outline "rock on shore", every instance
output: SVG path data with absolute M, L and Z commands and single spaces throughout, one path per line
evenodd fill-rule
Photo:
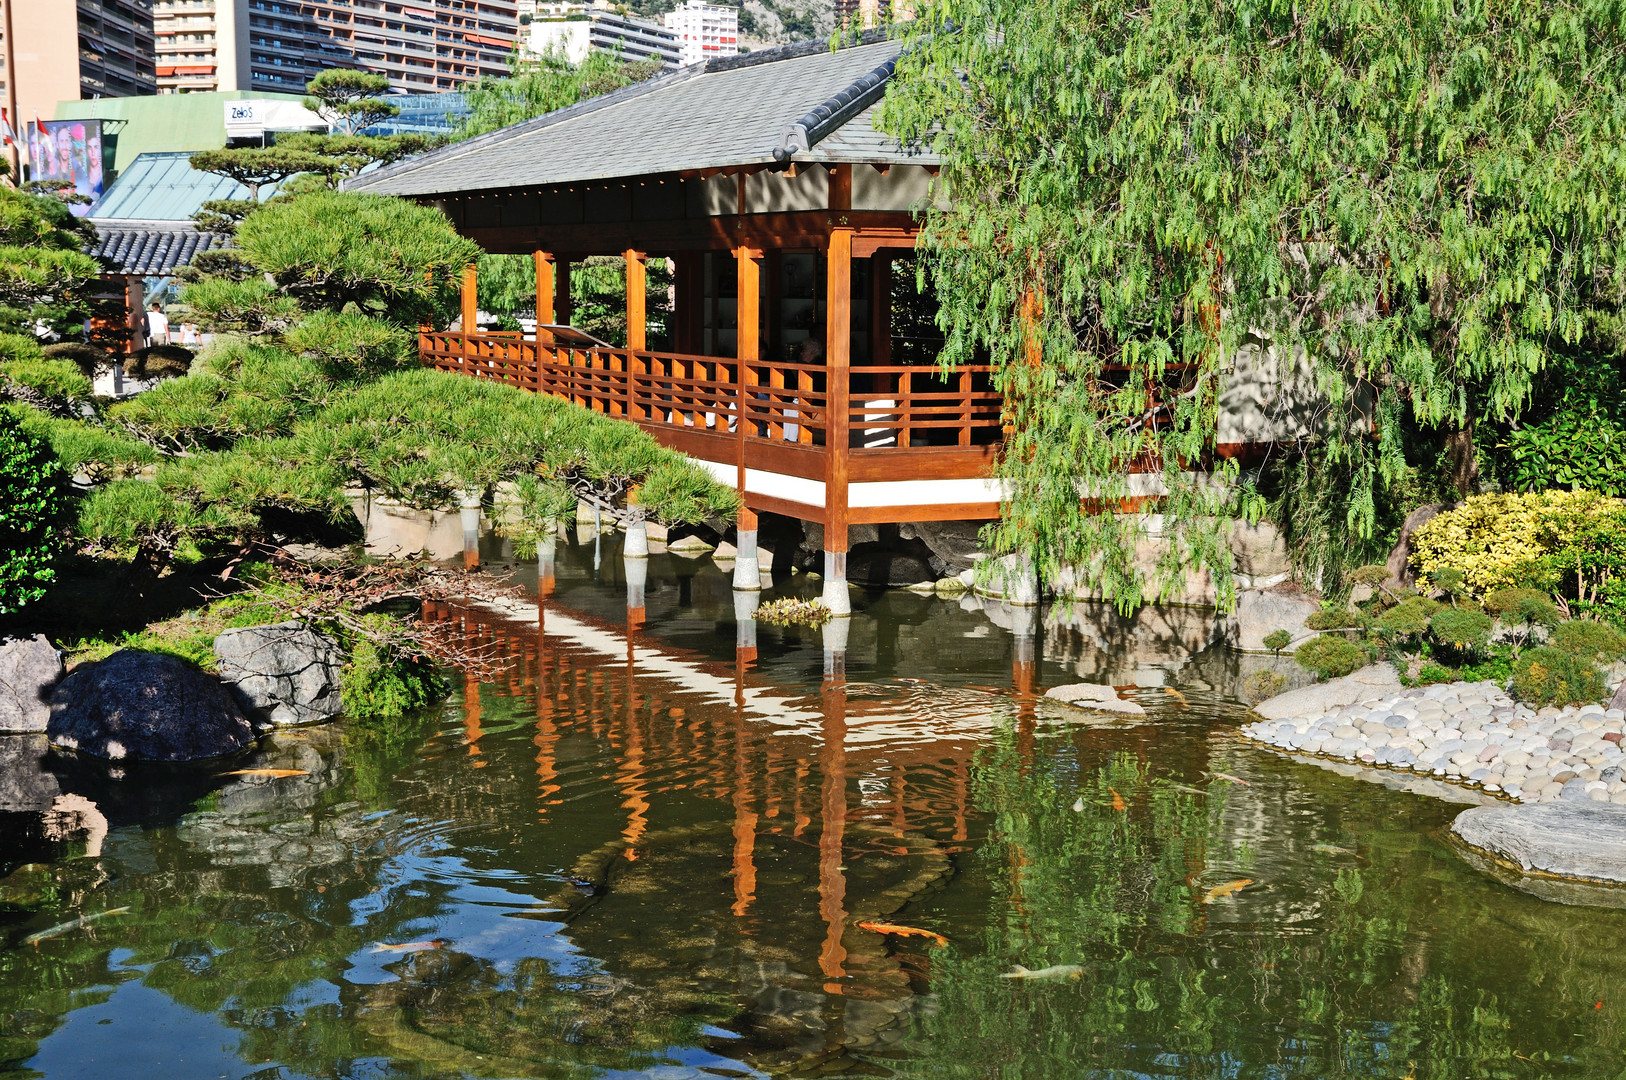
M 218 680 L 171 656 L 124 650 L 74 671 L 57 687 L 52 698 L 48 733 L 50 744 L 108 759 L 177 762 L 221 756 L 240 750 L 255 739 L 254 727 L 234 696 Z
M 1347 703 L 1338 701 L 1360 683 L 1345 683 L 1317 701 L 1309 692 L 1333 687 L 1332 682 L 1271 699 L 1257 710 L 1272 718 L 1243 726 L 1241 735 L 1281 750 L 1324 755 L 1373 766 L 1385 766 L 1471 785 L 1524 802 L 1585 801 L 1626 805 L 1626 753 L 1621 749 L 1626 712 L 1597 705 L 1536 710 L 1515 703 L 1493 682 L 1445 684 L 1388 693 L 1371 693 Z
M 1452 824 L 1452 832 L 1465 843 L 1528 872 L 1592 881 L 1626 883 L 1626 806 L 1598 806 L 1583 802 L 1559 802 L 1538 806 L 1480 806 L 1461 813 Z

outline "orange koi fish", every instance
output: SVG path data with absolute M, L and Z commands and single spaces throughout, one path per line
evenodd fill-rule
M 1210 888 L 1204 895 L 1202 901 L 1205 905 L 1211 903 L 1218 899 L 1234 895 L 1253 883 L 1251 879 L 1238 879 Z
M 439 940 L 426 941 L 391 944 L 379 943 L 370 951 L 374 953 L 400 953 L 424 951 L 441 948 L 445 943 Z
M 939 945 L 947 945 L 948 939 L 944 936 L 931 931 L 898 924 L 875 922 L 858 922 L 857 927 L 884 935 L 906 937 L 917 936 L 932 939 Z
M 223 776 L 236 776 L 278 779 L 309 775 L 308 770 L 288 769 L 256 768 L 258 769 L 244 769 L 231 771 L 219 774 Z
M 1112 806 L 1115 811 L 1122 811 L 1126 810 L 1126 804 L 1122 797 L 1115 789 L 1108 788 L 1113 797 Z
M 1211 774 L 1214 779 L 1222 780 L 1246 787 L 1250 787 L 1251 783 L 1243 779 L 1227 773 L 1219 772 Z

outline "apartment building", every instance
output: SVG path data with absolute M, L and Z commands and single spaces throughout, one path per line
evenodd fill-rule
M 682 65 L 681 52 L 676 35 L 665 27 L 623 15 L 603 0 L 598 0 L 592 5 L 565 2 L 535 3 L 533 19 L 529 25 L 528 53 L 538 55 L 553 52 L 561 53 L 573 63 L 579 63 L 592 51 L 617 53 L 626 61 L 659 60 L 665 68 L 674 69 Z
M 155 94 L 153 15 L 150 0 L 0 0 L 0 97 L 17 127 L 37 115 L 50 118 L 58 101 Z
M 364 69 L 385 75 L 396 92 L 429 93 L 453 89 L 483 75 L 504 75 L 518 35 L 517 0 L 153 0 L 160 91 L 167 93 L 207 90 L 245 90 L 296 93 L 318 72 L 335 67 Z
M 704 0 L 687 0 L 680 7 L 664 15 L 665 25 L 676 37 L 680 53 L 680 62 L 685 66 L 714 58 L 738 55 L 739 49 L 738 8 L 708 3 Z

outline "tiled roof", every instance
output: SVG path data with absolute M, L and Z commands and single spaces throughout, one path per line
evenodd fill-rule
M 863 43 L 832 52 L 824 42 L 809 42 L 688 67 L 501 130 L 405 160 L 347 182 L 346 188 L 387 194 L 418 195 L 550 185 L 774 162 L 787 160 L 935 164 L 934 156 L 910 153 L 873 127 L 873 102 L 883 94 L 901 44 L 869 36 Z
M 92 218 L 97 230 L 97 242 L 87 253 L 104 259 L 110 272 L 145 276 L 169 274 L 179 267 L 187 265 L 196 253 L 228 245 L 226 237 L 220 234 L 199 231 L 188 223 L 169 221 L 111 220 Z
M 118 178 L 91 209 L 89 216 L 95 219 L 137 219 L 147 221 L 186 221 L 208 200 L 247 199 L 249 193 L 244 186 L 221 176 L 192 169 L 189 163 L 191 152 L 148 152 L 140 155 L 122 171 Z M 274 193 L 275 185 L 265 185 L 260 192 L 262 202 Z

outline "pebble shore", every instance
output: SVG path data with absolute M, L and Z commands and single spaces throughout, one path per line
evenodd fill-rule
M 1515 702 L 1494 682 L 1444 684 L 1410 690 L 1338 708 L 1320 717 L 1299 716 L 1251 723 L 1241 729 L 1242 736 L 1281 750 L 1328 756 L 1367 765 L 1404 770 L 1468 785 L 1525 803 L 1586 800 L 1626 805 L 1626 754 L 1620 745 L 1626 728 L 1626 712 L 1597 705 L 1535 710 Z

